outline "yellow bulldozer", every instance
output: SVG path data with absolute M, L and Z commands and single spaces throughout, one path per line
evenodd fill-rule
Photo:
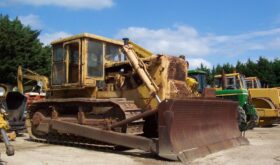
M 250 99 L 251 99 L 254 106 L 255 106 L 259 116 L 259 125 L 262 126 L 266 126 L 278 123 L 280 120 L 280 89 L 278 88 L 262 88 L 260 81 L 257 77 L 246 77 L 245 80 L 249 93 Z
M 156 55 L 126 39 L 122 41 L 110 39 L 92 34 L 84 33 L 52 42 L 52 69 L 50 85 L 46 95 L 46 99 L 33 102 L 28 111 L 28 119 L 26 124 L 31 138 L 37 141 L 41 141 L 58 143 L 89 144 L 108 145 L 113 147 L 120 146 L 139 149 L 154 153 L 161 157 L 172 160 L 190 161 L 195 158 L 228 148 L 248 143 L 247 139 L 242 136 L 238 128 L 237 117 L 238 103 L 214 98 L 200 97 L 196 96 L 185 83 L 187 63 L 182 58 L 164 55 Z

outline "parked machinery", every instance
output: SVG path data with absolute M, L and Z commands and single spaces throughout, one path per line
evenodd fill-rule
M 102 144 L 135 148 L 155 153 L 162 157 L 172 160 L 188 161 L 194 158 L 237 145 L 248 144 L 247 140 L 243 137 L 238 129 L 236 108 L 238 106 L 236 102 L 198 97 L 187 87 L 185 81 L 187 64 L 183 59 L 177 57 L 162 55 L 155 55 L 126 39 L 122 41 L 114 40 L 92 34 L 84 33 L 52 42 L 52 72 L 50 86 L 45 100 L 36 101 L 31 106 L 29 110 L 28 130 L 31 138 L 36 140 L 60 143 L 91 144 Z
M 263 88 L 261 86 L 260 79 L 259 81 L 258 77 L 245 77 L 245 82 L 248 89 L 255 88 Z
M 6 153 L 9 157 L 10 156 L 14 155 L 14 149 L 12 145 L 10 144 L 10 140 L 14 140 L 16 137 L 15 132 L 11 131 L 10 132 L 10 128 L 7 116 L 9 115 L 6 112 L 5 108 L 3 104 L 5 101 L 5 96 L 7 92 L 7 88 L 5 85 L 1 84 L 0 85 L 0 134 L 2 140 L 5 144 L 6 149 Z
M 206 88 L 208 84 L 207 83 L 207 75 L 208 77 L 207 73 L 201 70 L 188 70 L 188 74 L 187 78 L 190 79 L 190 78 L 196 81 L 197 83 L 197 89 L 196 89 L 199 93 L 203 93 L 203 92 Z M 195 83 L 191 83 L 194 84 L 195 86 Z
M 280 120 L 280 89 L 278 88 L 262 88 L 261 85 L 260 80 L 256 77 L 246 77 L 245 79 L 248 89 L 250 98 L 258 113 L 259 117 L 259 125 L 262 126 L 268 126 L 279 122 Z
M 217 93 L 215 88 L 210 87 L 209 83 L 208 85 L 207 82 L 207 76 L 208 76 L 206 72 L 201 70 L 189 70 L 188 73 L 188 79 L 194 79 L 192 80 L 196 81 L 197 91 L 198 91 L 200 95 L 206 95 L 216 97 Z M 242 105 L 245 103 L 242 101 L 238 101 L 238 94 L 232 94 L 238 91 L 233 91 L 235 92 L 232 92 L 231 97 L 226 97 L 223 95 L 221 96 L 221 92 L 218 93 L 218 97 L 224 97 L 226 99 L 234 100 L 239 102 L 240 106 L 237 108 L 238 116 L 237 120 L 238 120 L 239 127 L 240 131 L 245 131 L 249 128 L 250 128 L 251 123 L 249 122 L 247 122 L 247 116 L 245 111 L 242 107 Z M 234 95 L 236 95 L 236 98 L 234 98 Z M 193 84 L 195 84 L 194 82 Z M 224 90 L 223 92 L 225 92 Z
M 216 91 L 216 96 L 219 97 L 236 101 L 240 102 L 239 103 L 239 113 L 241 117 L 241 122 L 240 129 L 243 130 L 250 129 L 257 125 L 258 121 L 258 116 L 256 110 L 252 104 L 248 92 L 245 81 L 245 76 L 239 73 L 233 72 L 235 73 L 226 74 L 224 73 L 220 75 L 215 75 L 214 80 Z M 242 124 L 244 120 L 248 124 Z
M 9 123 L 10 129 L 11 131 L 15 131 L 16 133 L 20 133 L 24 131 L 25 129 L 25 121 L 27 104 L 27 100 L 25 96 L 21 93 L 17 91 L 12 91 L 8 90 L 7 86 L 3 84 L 2 85 L 0 84 L 1 89 L 5 92 L 1 98 L 2 104 L 7 114 L 7 119 Z M 1 90 L 0 92 L 1 95 Z
M 46 90 L 48 89 L 49 83 L 48 78 L 45 76 L 39 74 L 29 69 L 22 68 L 22 66 L 18 66 L 17 77 L 17 82 L 18 92 L 19 92 L 24 95 L 27 99 L 27 107 L 29 107 L 32 103 L 34 101 L 44 99 L 46 96 Z M 31 84 L 32 89 L 24 89 L 24 86 L 30 85 Z M 34 82 L 36 83 L 34 86 Z M 28 81 L 23 81 L 26 80 Z

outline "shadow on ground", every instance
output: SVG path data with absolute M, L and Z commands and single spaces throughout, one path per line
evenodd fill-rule
M 153 160 L 157 160 L 169 162 L 175 162 L 160 157 L 156 154 L 155 153 L 145 152 L 140 150 L 117 146 L 118 147 L 109 147 L 98 145 L 97 146 L 93 145 L 81 145 L 71 144 L 67 144 L 48 142 L 37 142 L 27 137 L 27 138 L 23 139 L 26 141 L 35 143 L 48 144 L 50 144 L 46 146 L 52 145 L 56 145 L 63 146 L 72 147 L 89 150 L 102 152 L 114 154 L 118 154 L 123 155 L 136 157 L 148 159 Z

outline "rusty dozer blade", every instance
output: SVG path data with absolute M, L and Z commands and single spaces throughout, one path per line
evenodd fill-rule
M 248 140 L 242 136 L 239 130 L 237 120 L 237 103 L 235 102 L 215 99 L 189 99 L 185 100 L 164 100 L 159 106 L 158 113 L 159 117 L 158 126 L 159 137 L 158 142 L 158 156 L 173 160 L 180 160 L 183 162 L 187 162 L 199 157 L 205 156 L 208 154 L 232 147 L 242 145 L 249 144 Z

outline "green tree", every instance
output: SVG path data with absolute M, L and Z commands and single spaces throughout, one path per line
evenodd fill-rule
M 263 86 L 272 86 L 272 84 L 276 83 L 276 78 L 273 72 L 273 67 L 272 62 L 271 62 L 267 59 L 263 57 L 259 57 L 259 58 L 256 64 L 257 65 L 253 72 L 252 71 L 252 76 L 256 76 L 260 79 Z
M 50 58 L 51 52 L 49 46 L 45 46 L 40 42 L 38 38 L 40 31 L 36 30 L 32 30 L 29 26 L 24 26 L 17 17 L 13 20 L 10 20 L 8 16 L 0 15 L 0 76 L 0 82 L 4 83 L 15 84 L 16 80 L 17 69 L 18 65 L 22 65 L 24 67 L 35 71 L 39 73 L 44 75 L 49 76 L 50 72 Z
M 275 86 L 280 87 L 280 59 L 278 58 L 274 60 L 272 65 L 274 78 L 275 78 L 275 82 L 271 84 L 271 86 Z
M 235 67 L 237 72 L 239 73 L 243 73 L 243 75 L 246 71 L 246 66 L 242 63 L 239 61 L 237 61 L 236 67 Z
M 232 73 L 235 68 L 237 72 L 243 74 L 247 77 L 253 76 L 257 76 L 260 80 L 263 86 L 274 87 L 280 87 L 280 59 L 278 58 L 277 58 L 273 60 L 269 60 L 264 57 L 259 57 L 259 58 L 256 62 L 251 60 L 252 59 L 248 59 L 246 63 L 242 63 L 239 60 L 235 66 L 228 63 L 221 65 L 219 64 L 213 67 L 210 72 L 209 76 L 208 81 L 209 84 L 213 84 L 214 76 L 218 74 L 221 74 L 223 70 L 227 73 Z M 209 70 L 209 69 L 202 65 L 199 69 L 206 71 L 208 74 Z
M 224 67 L 222 67 L 226 74 L 227 73 L 232 73 L 234 71 L 235 67 L 232 65 L 228 63 L 227 63 L 222 66 Z
M 245 65 L 246 67 L 246 69 L 245 69 L 243 74 L 248 77 L 251 76 L 257 76 L 256 74 L 258 73 L 257 66 L 257 64 L 249 58 L 246 63 Z

